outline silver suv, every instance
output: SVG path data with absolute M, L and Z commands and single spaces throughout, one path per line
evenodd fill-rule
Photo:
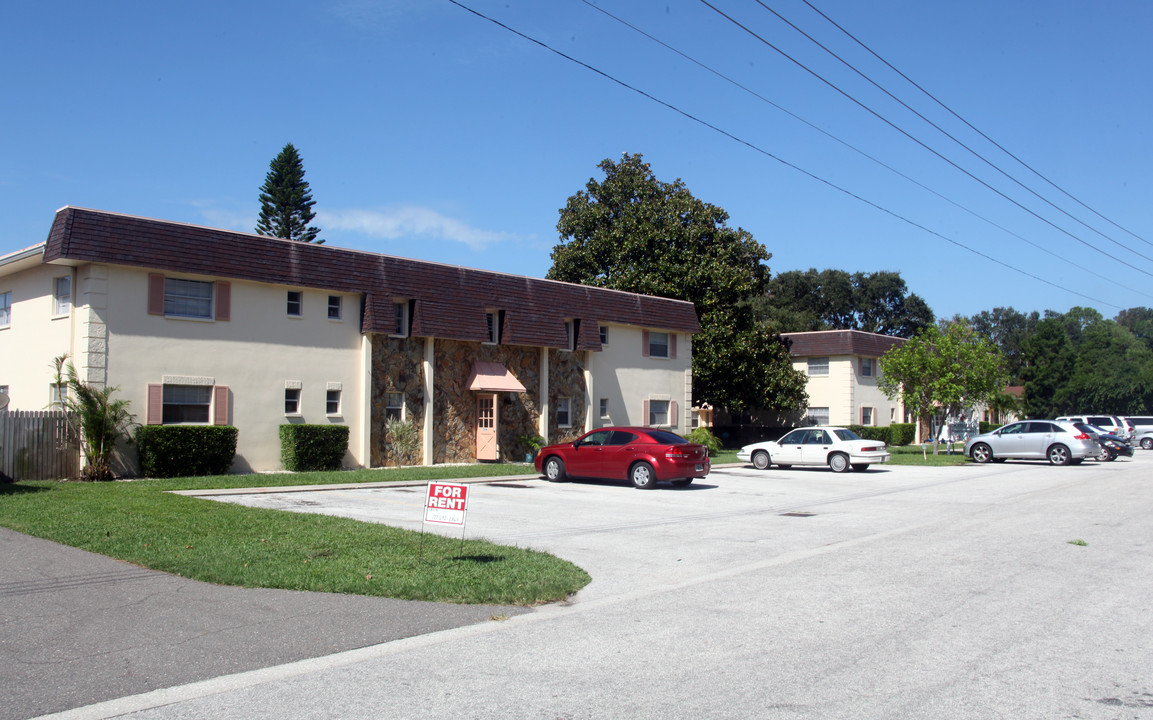
M 1055 465 L 1080 464 L 1084 459 L 1099 456 L 1101 449 L 1096 438 L 1082 431 L 1066 420 L 1025 420 L 1008 424 L 997 430 L 975 436 L 966 442 L 963 452 L 974 461 L 980 463 L 1001 462 L 1007 459 L 1023 459 L 1046 460 Z

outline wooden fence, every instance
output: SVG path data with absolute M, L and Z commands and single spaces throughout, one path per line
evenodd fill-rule
M 13 480 L 35 480 L 75 478 L 79 475 L 79 447 L 63 411 L 0 411 L 0 480 L 5 476 Z

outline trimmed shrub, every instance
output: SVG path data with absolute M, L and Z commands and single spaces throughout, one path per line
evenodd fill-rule
M 703 445 L 708 449 L 708 455 L 712 457 L 717 455 L 719 451 L 723 449 L 723 444 L 712 432 L 708 427 L 699 427 L 692 430 L 686 438 L 691 442 Z
M 903 446 L 912 444 L 916 436 L 914 423 L 894 423 L 889 426 L 890 432 L 890 438 L 889 445 L 898 446 Z
M 227 473 L 235 457 L 238 428 L 230 426 L 156 425 L 139 426 L 135 435 L 142 472 L 145 477 L 162 478 L 188 476 L 221 475 Z
M 891 435 L 889 426 L 874 426 L 850 425 L 846 427 L 862 438 L 870 440 L 874 440 L 883 442 L 887 444 L 891 444 L 890 439 Z
M 279 427 L 279 435 L 281 446 L 281 460 L 285 469 L 294 472 L 340 470 L 348 447 L 349 437 L 349 427 L 344 425 L 286 424 Z
M 995 423 L 984 421 L 979 421 L 978 426 L 979 434 L 984 434 L 1003 427 L 1004 423 Z

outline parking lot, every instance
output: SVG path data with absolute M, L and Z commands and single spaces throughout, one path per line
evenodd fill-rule
M 689 488 L 639 491 L 623 484 L 513 480 L 472 486 L 466 535 L 550 551 L 588 569 L 594 581 L 570 602 L 506 619 L 368 648 L 313 663 L 175 689 L 132 716 L 138 720 L 179 717 L 614 718 L 1101 718 L 1153 718 L 1153 453 L 1141 450 L 1133 460 L 1065 467 L 1020 463 L 937 468 L 885 466 L 864 474 L 802 469 L 755 471 L 750 467 L 722 468 Z M 425 489 L 397 487 L 232 497 L 245 504 L 338 514 L 419 529 Z

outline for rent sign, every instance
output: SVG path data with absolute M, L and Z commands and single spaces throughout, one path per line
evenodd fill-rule
M 426 504 L 425 522 L 459 525 L 464 525 L 467 505 L 468 485 L 462 484 L 440 483 L 429 483 Z

